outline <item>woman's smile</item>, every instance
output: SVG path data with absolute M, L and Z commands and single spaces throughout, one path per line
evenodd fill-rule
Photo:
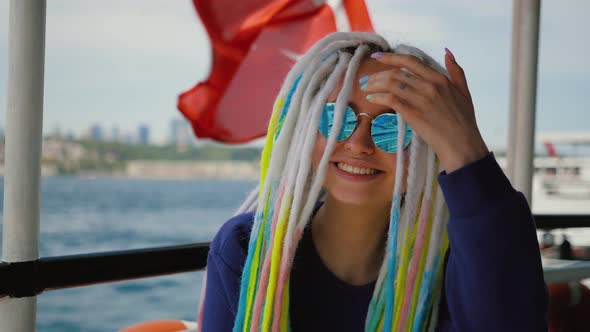
M 347 180 L 357 182 L 367 182 L 372 181 L 380 177 L 384 172 L 373 167 L 369 167 L 358 163 L 359 162 L 352 162 L 338 161 L 330 163 L 331 169 L 338 177 Z

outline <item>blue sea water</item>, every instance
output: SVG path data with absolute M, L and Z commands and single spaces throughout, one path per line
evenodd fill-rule
M 114 178 L 47 177 L 42 179 L 41 198 L 40 257 L 140 248 L 210 241 L 222 224 L 232 215 L 246 195 L 256 184 L 252 181 L 216 180 L 141 180 Z M 51 291 L 39 295 L 37 301 L 37 330 L 41 332 L 92 332 L 113 331 L 143 321 L 157 319 L 174 319 L 195 320 L 203 272 L 193 272 L 161 277 Z M 1 189 L 4 182 L 0 180 Z

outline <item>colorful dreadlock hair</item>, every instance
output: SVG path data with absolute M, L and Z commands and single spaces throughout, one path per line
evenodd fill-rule
M 255 211 L 255 217 L 242 276 L 238 308 L 233 331 L 289 331 L 289 282 L 291 266 L 298 243 L 316 205 L 322 198 L 322 189 L 329 158 L 333 151 L 356 73 L 361 62 L 369 53 L 376 50 L 415 55 L 438 71 L 446 74 L 445 70 L 431 58 L 418 49 L 404 45 L 391 48 L 385 40 L 376 34 L 355 32 L 337 32 L 329 35 L 318 42 L 296 63 L 287 76 L 275 103 L 262 155 L 260 181 L 259 185 L 246 200 L 237 213 Z M 381 331 L 414 332 L 433 331 L 437 321 L 445 253 L 448 247 L 446 228 L 448 212 L 436 178 L 441 166 L 431 148 L 414 132 L 409 149 L 403 149 L 405 123 L 400 116 L 396 179 L 393 192 L 386 251 L 366 319 L 365 331 Z M 316 173 L 311 171 L 311 159 L 321 113 L 328 97 L 341 79 L 344 74 L 343 84 L 336 101 L 334 125 Z M 407 191 L 402 205 L 402 184 L 407 175 Z M 409 152 L 408 175 L 404 174 L 404 161 Z

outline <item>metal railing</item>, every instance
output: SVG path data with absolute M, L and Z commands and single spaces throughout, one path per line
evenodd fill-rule
M 43 258 L 32 261 L 13 263 L 0 262 L 0 297 L 10 296 L 15 298 L 35 296 L 45 291 L 136 279 L 202 270 L 206 267 L 209 243 L 197 243 L 184 245 L 117 251 L 64 256 Z M 548 230 L 558 228 L 590 227 L 590 215 L 537 215 L 535 218 L 538 229 Z M 582 275 L 590 278 L 590 269 L 584 265 L 576 270 L 576 276 Z M 547 269 L 546 274 L 562 273 L 552 269 Z
M 96 253 L 43 258 L 33 261 L 13 263 L 0 262 L 0 297 L 10 296 L 16 298 L 35 296 L 47 290 L 53 290 L 143 278 L 201 270 L 206 267 L 209 243 L 198 243 L 194 244 Z
M 563 215 L 548 215 L 535 215 L 534 218 L 536 223 L 537 229 L 542 230 L 546 230 L 566 228 L 579 228 L 590 227 L 590 215 L 571 215 L 567 214 Z

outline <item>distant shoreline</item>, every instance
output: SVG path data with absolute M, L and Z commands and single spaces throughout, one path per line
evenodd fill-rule
M 47 136 L 43 141 L 41 160 L 41 176 L 62 175 L 84 176 L 91 177 L 102 176 L 156 179 L 210 179 L 214 178 L 233 179 L 258 179 L 261 149 L 257 147 L 242 147 L 214 144 L 203 144 L 198 146 L 186 145 L 169 145 L 127 144 L 119 142 L 83 140 L 76 140 L 59 137 Z M 0 138 L 0 175 L 4 174 L 4 143 Z
M 259 176 L 259 162 L 239 161 L 127 161 L 125 175 L 130 178 L 172 179 L 257 179 Z
M 54 165 L 42 165 L 41 172 L 42 177 L 51 176 L 101 177 L 111 177 L 135 179 L 159 179 L 163 180 L 168 179 L 172 180 L 177 179 L 216 179 L 239 180 L 255 180 L 259 178 L 259 162 L 243 161 L 176 161 L 154 160 L 138 160 L 127 162 L 122 170 L 88 170 L 65 174 L 61 174 Z M 5 171 L 4 166 L 0 164 L 0 176 L 4 176 Z

